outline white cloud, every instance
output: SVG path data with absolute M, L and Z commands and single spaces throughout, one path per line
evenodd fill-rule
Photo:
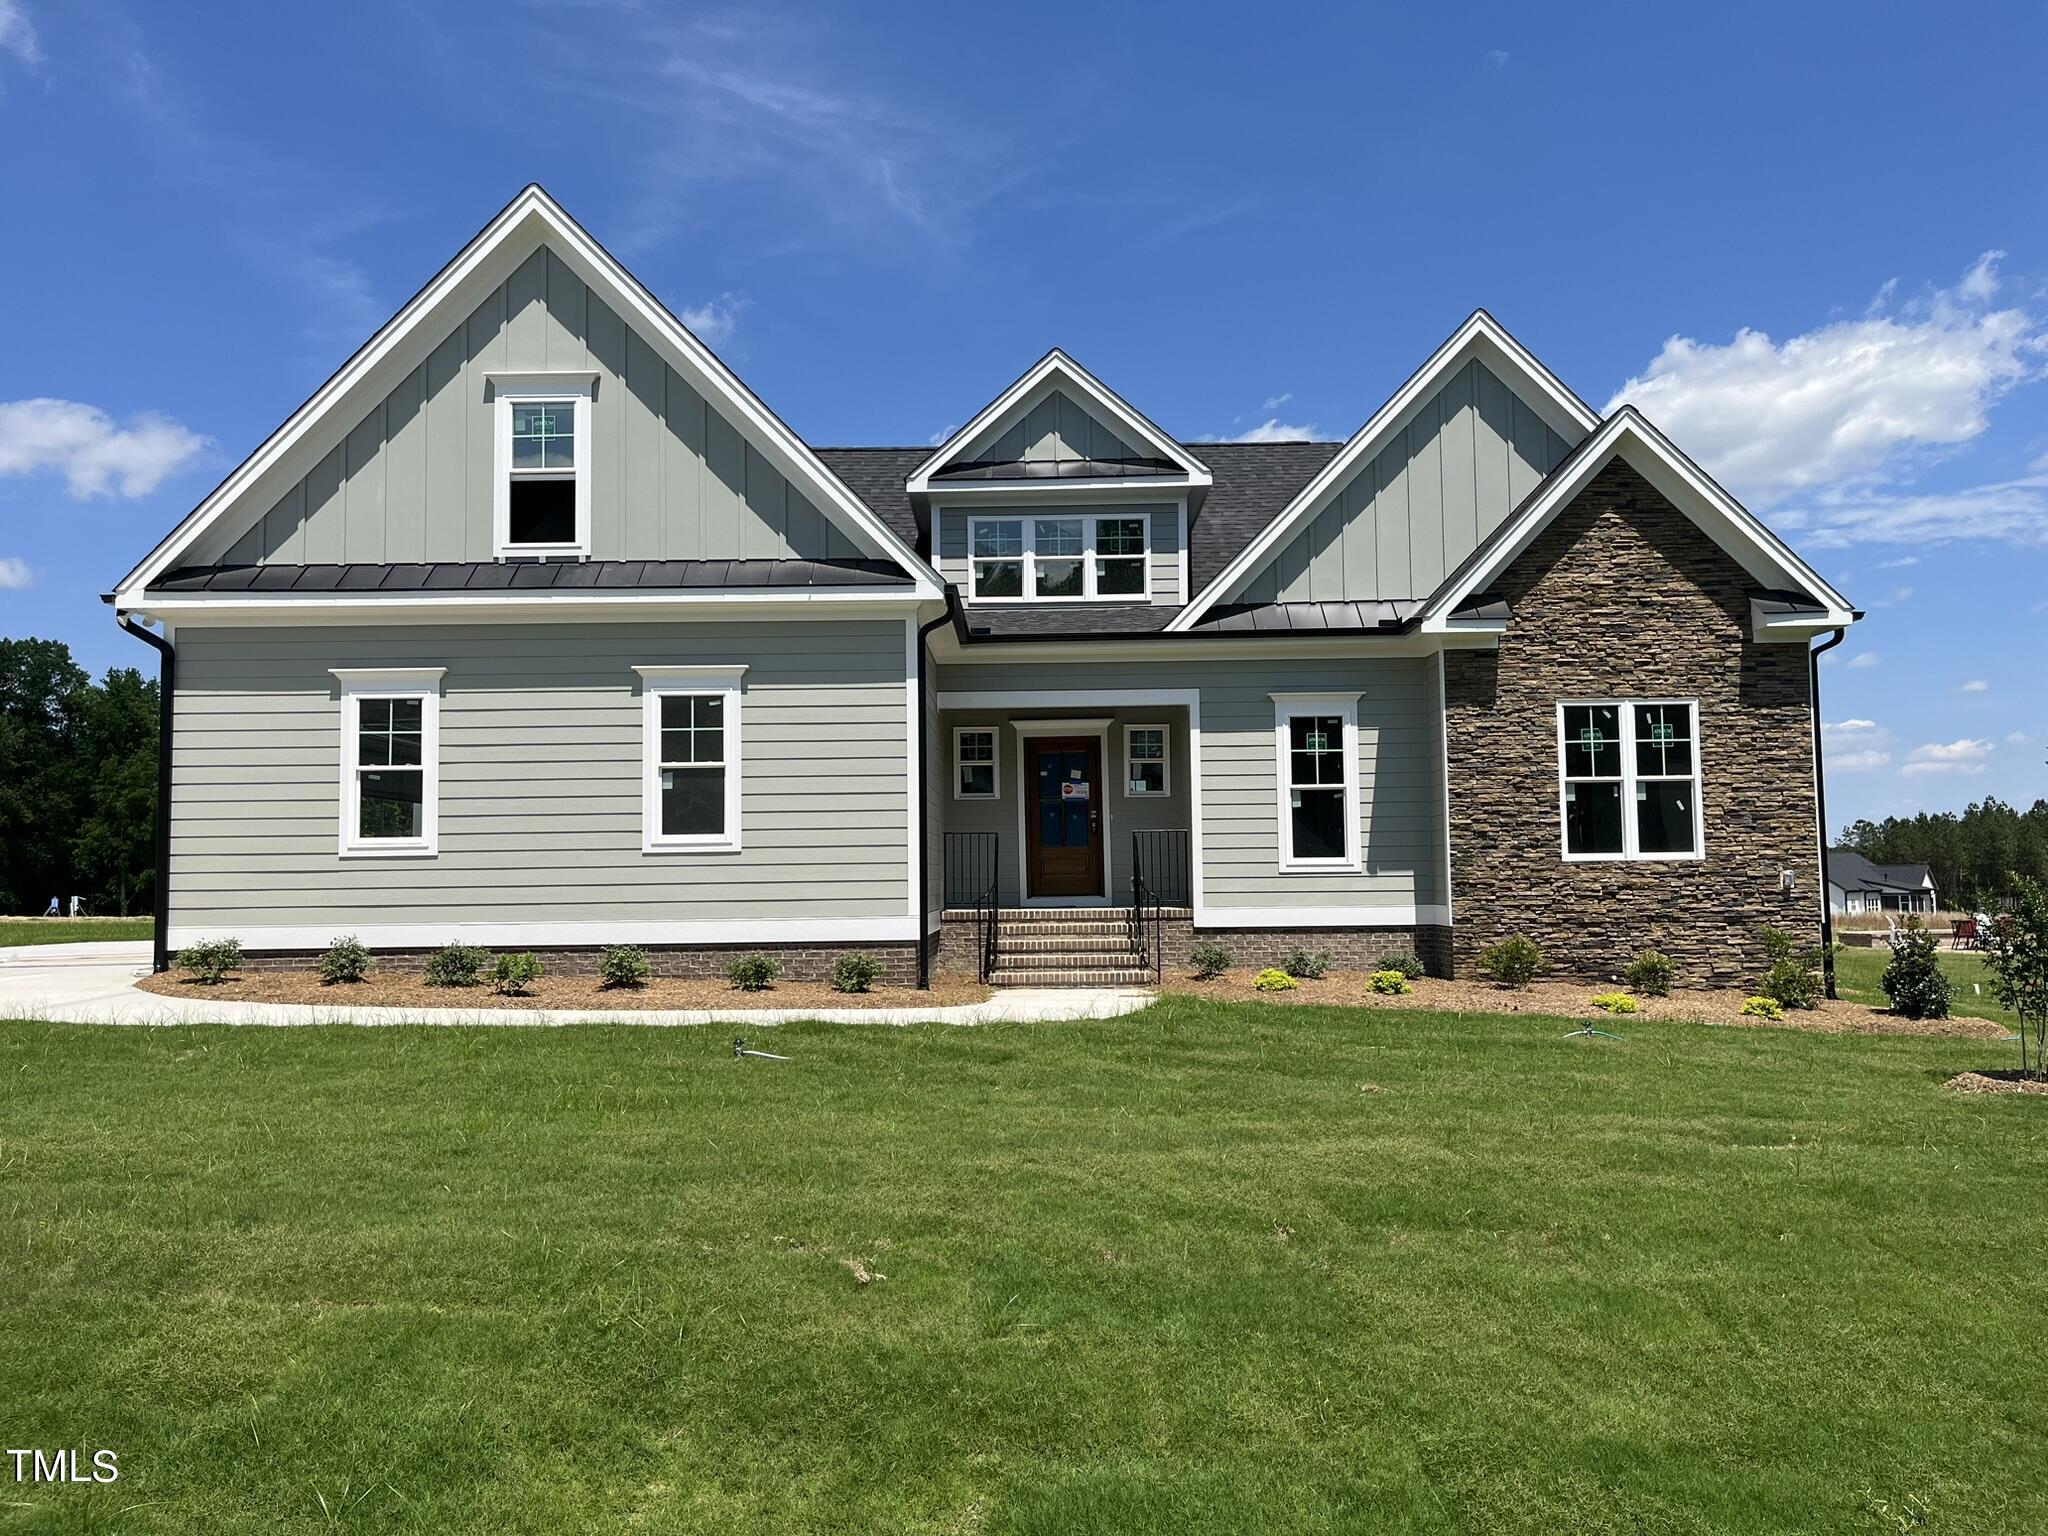
M 737 328 L 742 313 L 752 302 L 744 293 L 727 292 L 699 306 L 686 307 L 681 315 L 684 325 L 708 345 L 715 347 L 731 339 Z
M 0 49 L 12 53 L 25 65 L 36 68 L 41 62 L 42 58 L 37 35 L 24 8 L 15 0 L 0 0 Z
M 1908 555 L 1897 558 L 1878 562 L 1876 569 L 1891 569 L 1911 567 L 1919 563 L 1920 556 L 1915 555 Z
M 928 439 L 928 444 L 935 448 L 946 442 L 954 433 L 957 429 L 957 424 L 950 424 L 930 435 Z
M 0 557 L 0 590 L 21 590 L 30 586 L 36 577 L 24 560 L 12 557 Z
M 1227 438 L 1210 440 L 1246 443 L 1301 441 L 1313 439 L 1316 431 L 1314 424 L 1291 424 L 1270 416 L 1266 421 L 1251 429 Z
M 1878 771 L 1891 763 L 1891 753 L 1881 750 L 1867 749 L 1826 754 L 1824 761 L 1825 769 L 1831 773 L 1857 773 Z
M 2039 322 L 2022 310 L 1987 308 L 1997 286 L 1997 252 L 1986 252 L 1952 290 L 1941 290 L 1892 310 L 1890 293 L 1882 293 L 1863 317 L 1828 324 L 1778 343 L 1759 330 L 1742 329 L 1725 345 L 1672 336 L 1645 370 L 1618 389 L 1607 408 L 1632 401 L 1753 507 L 1766 508 L 1792 497 L 1869 482 L 1911 453 L 1968 443 L 1986 429 L 1988 407 L 2038 371 L 2045 340 Z
M 1505 69 L 1510 61 L 1511 55 L 1508 50 L 1497 48 L 1486 51 L 1485 62 L 1496 69 Z
M 2009 744 L 2025 744 L 2031 739 L 2026 732 L 2016 730 L 2008 734 L 2004 740 Z
M 138 413 L 123 426 L 97 407 L 59 399 L 37 398 L 0 403 L 0 476 L 55 470 L 65 474 L 69 495 L 78 500 L 113 493 L 132 498 L 147 495 L 206 446 L 208 439 L 157 413 Z
M 1872 668 L 1878 666 L 1882 659 L 1880 653 L 1872 651 L 1860 652 L 1851 659 L 1848 664 L 1851 668 L 1858 669 Z
M 1262 413 L 1270 417 L 1284 406 L 1293 400 L 1294 396 L 1291 391 L 1282 393 L 1265 400 L 1260 408 Z
M 1852 718 L 1838 722 L 1822 724 L 1824 733 L 1836 733 L 1842 735 L 1867 735 L 1881 731 L 1875 721 L 1861 718 Z
M 1800 544 L 1816 548 L 1836 548 L 1863 542 L 1937 543 L 1958 540 L 2001 540 L 2034 547 L 2048 546 L 2048 473 L 1942 493 L 1895 492 L 1865 487 L 1844 487 L 1822 493 L 1806 506 L 1778 511 L 1771 519 L 1779 528 L 1797 533 Z
M 1967 693 L 1981 693 L 1989 691 L 1990 684 L 1984 680 L 1970 680 L 1961 685 L 1961 691 Z
M 1929 743 L 1913 749 L 1900 771 L 1905 776 L 1920 776 L 1936 774 L 1977 774 L 1985 771 L 1986 759 L 1994 749 L 1994 744 L 1986 740 L 1963 738 L 1951 743 Z

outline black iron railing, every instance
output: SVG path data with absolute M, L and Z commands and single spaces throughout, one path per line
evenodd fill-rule
M 950 910 L 973 910 L 974 916 L 979 979 L 988 981 L 995 967 L 1000 839 L 995 832 L 945 833 L 943 844 L 945 907 Z
M 1191 901 L 1190 839 L 1186 831 L 1152 830 L 1132 833 L 1131 874 L 1131 901 L 1127 923 L 1131 947 L 1158 981 L 1163 977 L 1163 908 L 1187 906 Z

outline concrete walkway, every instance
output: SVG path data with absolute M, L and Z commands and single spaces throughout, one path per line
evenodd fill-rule
M 668 1026 L 734 1023 L 761 1026 L 804 1020 L 870 1024 L 1035 1022 L 1106 1018 L 1132 1012 L 1152 1001 L 1151 992 L 1135 988 L 1006 989 L 980 1003 L 941 1007 L 886 1007 L 823 1009 L 565 1010 L 466 1008 L 404 1008 L 278 1004 L 163 996 L 139 990 L 132 984 L 150 968 L 149 942 L 111 941 L 0 948 L 0 1018 L 25 1018 L 77 1023 L 133 1025 L 224 1023 L 274 1026 L 431 1024 L 557 1026 L 582 1022 Z

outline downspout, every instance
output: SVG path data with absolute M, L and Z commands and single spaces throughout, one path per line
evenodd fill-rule
M 918 910 L 916 918 L 917 966 L 917 985 L 920 990 L 930 989 L 931 969 L 929 934 L 926 927 L 929 911 L 929 842 L 931 834 L 929 810 L 929 766 L 934 744 L 923 737 L 923 724 L 928 717 L 929 677 L 927 637 L 938 628 L 954 621 L 954 588 L 947 585 L 944 612 L 916 630 L 917 691 L 921 748 L 917 768 L 917 814 L 920 831 L 918 869 Z
M 160 974 L 170 969 L 168 942 L 172 758 L 176 672 L 176 654 L 172 645 L 163 637 L 134 622 L 126 612 L 116 612 L 120 627 L 155 648 L 160 654 L 159 699 L 159 733 L 156 817 L 155 821 L 156 871 L 153 884 L 154 910 L 153 970 Z
M 1824 773 L 1819 663 L 1822 655 L 1843 641 L 1847 628 L 1836 628 L 1828 640 L 1809 651 L 1810 706 L 1817 817 L 1819 837 L 1820 888 L 1825 995 L 1830 1001 L 1838 998 L 1830 892 L 1828 826 L 1825 808 Z

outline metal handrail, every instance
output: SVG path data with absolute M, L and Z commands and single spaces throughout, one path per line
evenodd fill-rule
M 1163 930 L 1162 903 L 1145 874 L 1143 848 L 1147 833 L 1135 832 L 1132 837 L 1131 876 L 1131 906 L 1127 926 L 1131 949 L 1151 972 L 1155 983 L 1163 979 Z
M 974 913 L 978 975 L 984 983 L 990 979 L 995 968 L 1000 871 L 1000 835 L 994 832 L 951 832 L 944 835 L 945 906 L 950 909 L 968 909 Z

